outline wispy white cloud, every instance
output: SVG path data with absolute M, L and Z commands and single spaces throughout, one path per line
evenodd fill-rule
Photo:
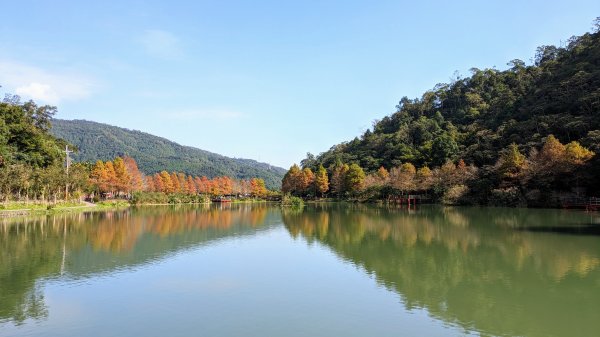
M 96 86 L 95 81 L 88 76 L 77 73 L 65 68 L 59 72 L 52 72 L 33 66 L 24 64 L 19 62 L 0 60 L 0 83 L 6 90 L 19 95 L 25 98 L 48 104 L 57 104 L 62 101 L 67 100 L 76 100 L 85 98 L 90 96 Z
M 153 29 L 151 30 L 146 30 L 140 39 L 140 41 L 146 52 L 151 55 L 159 58 L 168 59 L 180 59 L 183 55 L 183 50 L 181 46 L 180 39 L 171 33 L 163 30 Z
M 49 85 L 36 82 L 32 82 L 26 85 L 15 88 L 15 93 L 21 96 L 30 97 L 36 100 L 40 100 L 46 102 L 57 103 L 60 99 L 57 93 Z
M 219 108 L 210 108 L 206 109 L 188 109 L 169 112 L 164 113 L 163 116 L 180 120 L 230 120 L 237 119 L 243 117 L 242 113 L 234 110 Z

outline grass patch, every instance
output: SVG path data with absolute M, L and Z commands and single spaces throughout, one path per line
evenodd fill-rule
M 57 202 L 56 204 L 47 202 L 29 201 L 31 202 L 17 201 L 11 201 L 13 202 L 0 203 L 0 210 L 44 210 L 60 208 L 81 207 L 85 207 L 89 205 L 75 201 L 65 201 Z
M 300 209 L 304 207 L 304 202 L 301 198 L 287 194 L 283 196 L 282 195 L 281 206 L 284 207 L 289 207 L 297 209 Z
M 113 199 L 115 200 L 107 200 L 96 203 L 97 206 L 103 208 L 115 208 L 126 207 L 130 206 L 130 202 L 127 200 L 117 199 Z
M 131 204 L 136 205 L 168 204 L 199 204 L 210 203 L 210 197 L 203 195 L 192 195 L 181 193 L 172 193 L 168 194 L 161 192 L 135 192 L 131 200 Z
M 240 198 L 238 199 L 233 199 L 232 202 L 235 203 L 262 203 L 267 201 L 263 199 L 251 198 Z

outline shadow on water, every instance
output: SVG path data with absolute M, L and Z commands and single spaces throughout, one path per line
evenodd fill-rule
M 557 226 L 532 226 L 516 228 L 516 230 L 528 232 L 548 233 L 552 233 L 570 235 L 593 236 L 600 236 L 600 225 L 592 224 L 593 225 L 587 224 L 583 225 L 579 225 Z

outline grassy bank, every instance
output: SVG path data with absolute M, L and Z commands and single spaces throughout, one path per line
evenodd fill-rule
M 56 203 L 40 202 L 23 202 L 21 201 L 7 202 L 0 204 L 0 217 L 28 215 L 37 215 L 50 214 L 96 210 L 103 210 L 127 207 L 131 204 L 126 200 L 108 200 L 103 202 L 94 203 L 74 201 L 61 201 Z
M 135 192 L 131 199 L 123 199 L 105 200 L 94 203 L 74 201 L 60 201 L 56 203 L 44 202 L 33 202 L 13 201 L 0 203 L 0 217 L 15 216 L 49 214 L 83 211 L 116 209 L 134 206 L 144 206 L 157 205 L 210 204 L 211 200 L 209 196 L 205 195 L 192 195 L 179 193 L 167 194 L 160 192 Z M 231 199 L 231 203 L 266 203 L 267 200 L 256 198 Z

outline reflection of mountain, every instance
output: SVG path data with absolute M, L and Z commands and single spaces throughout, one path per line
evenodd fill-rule
M 283 213 L 283 220 L 291 235 L 304 237 L 307 241 L 317 241 L 331 248 L 342 258 L 363 268 L 385 286 L 401 295 L 406 306 L 426 308 L 432 315 L 447 322 L 492 335 L 553 336 L 596 336 L 600 328 L 600 321 L 597 317 L 600 307 L 600 242 L 596 236 L 581 236 L 526 232 L 514 230 L 519 225 L 547 227 L 573 225 L 590 221 L 584 214 L 542 210 L 424 208 L 415 212 L 369 208 L 360 206 L 350 209 L 314 208 L 301 213 Z
M 192 208 L 188 207 L 157 207 L 105 212 L 98 212 L 23 219 L 2 219 L 0 223 L 0 309 L 0 322 L 5 319 L 21 322 L 28 318 L 43 318 L 47 314 L 41 292 L 35 286 L 37 279 L 58 277 L 63 273 L 69 277 L 80 278 L 121 269 L 127 269 L 156 260 L 183 250 L 214 242 L 228 237 L 250 235 L 280 222 L 279 209 L 256 205 L 229 205 L 225 207 Z

